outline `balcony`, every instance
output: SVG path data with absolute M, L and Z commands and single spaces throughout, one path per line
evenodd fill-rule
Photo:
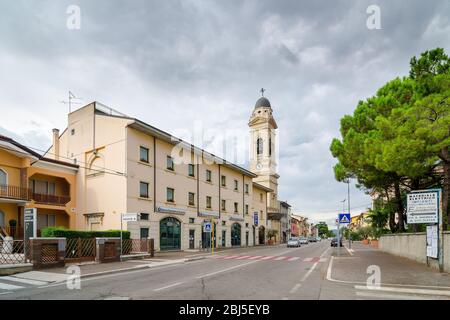
M 22 200 L 26 201 L 30 199 L 30 193 L 28 188 L 26 188 L 10 185 L 0 185 L 0 198 L 3 198 L 15 200 Z
M 36 193 L 32 193 L 31 197 L 36 203 L 43 204 L 55 205 L 64 206 L 71 200 L 70 196 L 58 195 L 42 194 Z

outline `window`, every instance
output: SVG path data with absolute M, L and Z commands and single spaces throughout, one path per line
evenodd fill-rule
M 195 193 L 189 192 L 188 195 L 188 201 L 189 205 L 194 206 L 195 204 Z
M 237 191 L 238 191 L 238 181 L 236 180 L 234 180 L 234 190 Z
M 211 177 L 212 175 L 210 170 L 206 170 L 206 180 L 207 182 L 211 182 Z
M 189 218 L 189 222 L 190 224 L 194 224 L 195 222 L 195 218 Z
M 263 202 L 263 195 L 264 194 L 260 193 L 260 202 Z
M 245 193 L 248 194 L 249 192 L 249 185 L 247 184 L 245 184 Z
M 206 196 L 206 206 L 207 208 L 211 208 L 211 197 L 210 196 Z
M 56 195 L 56 183 L 54 182 L 48 182 L 48 187 L 47 194 L 50 195 Z
M 234 213 L 238 213 L 238 203 L 236 202 L 234 202 Z
M 258 138 L 257 141 L 257 155 L 262 155 L 263 153 L 263 140 L 262 138 Z
M 226 211 L 226 200 L 223 200 L 222 198 L 221 203 L 221 210 Z
M 148 221 L 149 219 L 149 214 L 147 213 L 140 213 L 140 220 L 144 220 Z
M 71 129 L 71 135 L 75 135 L 75 129 Z
M 147 239 L 149 236 L 149 228 L 140 228 L 140 238 L 143 239 Z
M 226 226 L 226 221 L 222 221 L 222 226 Z
M 0 169 L 0 186 L 6 186 L 7 184 L 7 174 L 4 170 Z
M 194 166 L 193 164 L 189 164 L 188 167 L 188 175 L 192 177 L 194 177 L 195 176 L 194 171 Z
M 249 225 L 247 222 L 245 225 L 248 229 Z
M 149 196 L 149 184 L 145 182 L 140 182 L 140 197 L 143 198 L 148 198 Z
M 174 189 L 172 188 L 167 188 L 167 202 L 174 202 Z
M 140 146 L 140 161 L 142 162 L 149 163 L 149 149 L 144 147 Z
M 222 175 L 221 178 L 221 186 L 225 187 L 226 185 L 226 176 Z
M 260 212 L 260 220 L 264 220 L 264 217 L 262 209 Z
M 272 152 L 272 147 L 271 138 L 269 138 L 269 156 L 271 156 Z
M 247 203 L 245 206 L 245 214 L 248 215 L 249 213 L 249 206 Z
M 171 156 L 167 156 L 167 168 L 168 170 L 172 170 L 173 172 L 174 168 L 174 164 L 173 159 Z

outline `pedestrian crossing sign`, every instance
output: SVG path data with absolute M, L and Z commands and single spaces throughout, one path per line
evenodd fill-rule
M 350 222 L 350 214 L 348 213 L 340 213 L 339 216 L 339 224 L 349 224 Z

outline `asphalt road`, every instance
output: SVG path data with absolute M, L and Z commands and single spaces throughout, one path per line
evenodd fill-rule
M 298 248 L 288 248 L 284 246 L 239 248 L 224 251 L 202 260 L 91 277 L 81 279 L 81 289 L 68 289 L 64 277 L 63 282 L 45 285 L 34 284 L 17 282 L 17 278 L 0 277 L 0 300 L 19 299 L 41 299 L 48 300 L 71 299 L 99 300 L 130 299 L 153 299 L 176 300 L 186 299 L 203 300 L 261 300 L 302 300 L 339 299 L 343 300 L 374 299 L 450 299 L 450 274 L 436 272 L 425 265 L 384 253 L 376 249 L 355 243 L 351 249 L 341 248 L 339 256 L 336 248 L 330 248 L 329 240 L 316 243 L 311 243 Z M 374 267 L 380 271 L 379 286 L 375 287 L 367 285 Z M 23 285 L 27 288 L 15 289 L 11 285 Z M 140 260 L 135 262 L 142 265 L 145 261 Z
M 182 264 L 150 269 L 146 269 L 82 279 L 80 289 L 68 290 L 65 283 L 41 287 L 35 287 L 10 293 L 6 295 L 0 295 L 0 299 L 86 299 L 90 300 L 101 299 L 238 299 L 317 299 L 320 291 L 320 282 L 323 278 L 323 269 L 321 277 L 320 265 L 326 265 L 326 260 L 330 252 L 328 240 L 318 243 L 311 243 L 298 248 L 289 248 L 285 246 L 269 247 L 255 247 L 223 252 L 210 258 Z

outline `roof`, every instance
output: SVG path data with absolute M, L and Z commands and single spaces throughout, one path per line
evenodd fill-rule
M 254 182 L 253 181 L 253 186 L 254 186 L 267 192 L 273 192 L 273 189 L 266 187 L 258 183 Z
M 34 151 L 18 142 L 11 138 L 6 136 L 0 135 L 0 141 L 4 141 L 11 144 L 16 147 L 20 149 L 26 154 L 30 155 L 35 158 L 37 158 L 37 161 L 42 161 L 51 163 L 65 166 L 78 169 L 79 167 L 80 166 L 67 162 L 53 159 L 47 158 Z
M 262 107 L 271 108 L 271 106 L 270 102 L 267 98 L 263 97 L 259 98 L 256 102 L 255 107 L 256 108 Z

